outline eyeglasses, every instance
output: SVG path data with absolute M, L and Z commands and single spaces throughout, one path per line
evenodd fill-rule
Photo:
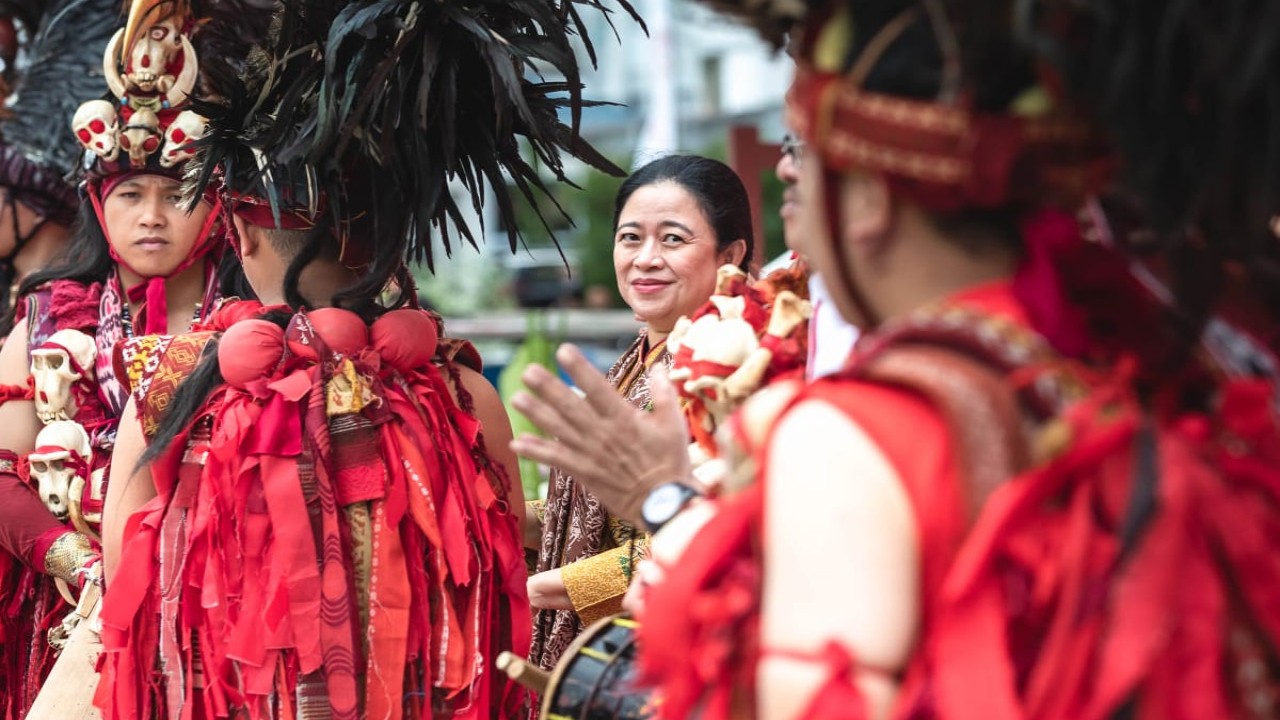
M 783 155 L 790 156 L 798 169 L 802 164 L 805 146 L 805 142 L 801 139 L 791 134 L 785 135 L 781 145 L 781 151 Z

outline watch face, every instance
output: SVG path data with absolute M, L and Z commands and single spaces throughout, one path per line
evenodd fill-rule
M 677 483 L 666 483 L 654 489 L 646 499 L 642 508 L 642 516 L 645 521 L 652 524 L 662 524 L 675 515 L 683 506 L 688 496 L 688 490 Z

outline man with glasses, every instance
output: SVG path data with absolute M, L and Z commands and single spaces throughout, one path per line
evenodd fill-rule
M 809 321 L 808 356 L 806 364 L 806 378 L 813 380 L 837 371 L 842 367 L 858 337 L 858 329 L 840 316 L 833 305 L 828 291 L 818 274 L 809 270 L 809 298 L 812 305 L 812 314 Z M 788 133 L 781 144 L 782 154 L 776 166 L 776 175 L 785 185 L 779 212 L 783 222 L 784 240 L 799 262 L 805 262 L 798 249 L 800 208 L 806 199 L 806 190 L 802 185 L 802 166 L 806 144 L 798 136 Z

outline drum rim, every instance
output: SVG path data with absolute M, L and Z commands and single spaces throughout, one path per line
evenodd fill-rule
M 561 656 L 561 662 L 557 663 L 553 670 L 540 704 L 540 717 L 549 718 L 551 711 L 551 702 L 557 693 L 560 684 L 571 663 L 563 660 L 577 656 L 580 650 L 587 645 L 596 634 L 605 627 L 613 625 L 617 621 L 622 621 L 638 628 L 639 624 L 629 614 L 624 612 L 604 617 L 583 629 L 564 651 Z

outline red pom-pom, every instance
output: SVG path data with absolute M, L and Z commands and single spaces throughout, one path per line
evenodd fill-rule
M 243 389 L 251 382 L 269 377 L 279 364 L 283 355 L 284 331 L 277 325 L 265 320 L 251 319 L 237 322 L 224 333 L 218 347 L 219 366 L 224 379 L 232 386 Z
M 407 372 L 430 363 L 437 350 L 438 338 L 436 323 L 428 314 L 420 310 L 400 309 L 385 314 L 374 323 L 371 330 L 371 345 L 387 364 L 402 372 Z
M 306 316 L 318 336 L 330 352 L 351 357 L 369 345 L 368 328 L 357 314 L 337 308 L 322 308 L 307 312 Z M 290 351 L 297 356 L 309 359 L 319 359 L 313 343 L 303 342 L 304 338 L 301 333 L 290 331 L 287 341 Z

